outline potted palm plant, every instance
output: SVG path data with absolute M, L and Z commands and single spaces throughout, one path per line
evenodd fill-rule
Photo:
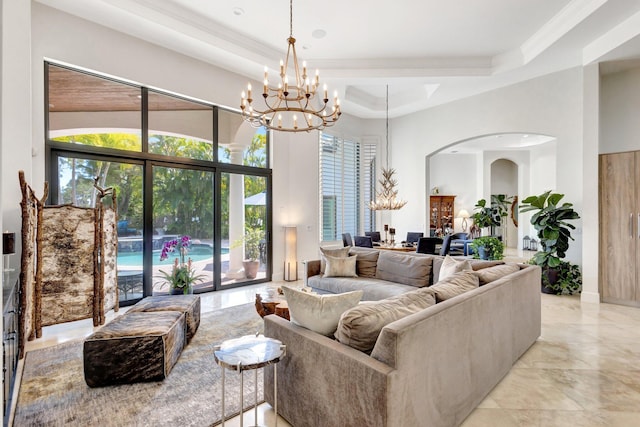
M 565 195 L 548 191 L 538 196 L 530 196 L 522 201 L 520 212 L 535 212 L 531 219 L 531 223 L 537 231 L 542 250 L 536 253 L 529 263 L 542 267 L 542 293 L 571 294 L 579 292 L 581 288 L 581 277 L 579 267 L 563 260 L 569 247 L 569 240 L 574 240 L 570 232 L 576 227 L 567 221 L 579 219 L 579 214 L 575 212 L 571 203 L 559 203 Z
M 248 228 L 243 239 L 245 251 L 245 260 L 243 261 L 243 265 L 245 272 L 245 276 L 249 279 L 254 279 L 257 275 L 260 264 L 260 246 L 262 239 L 263 241 L 264 234 L 263 230 L 256 228 Z

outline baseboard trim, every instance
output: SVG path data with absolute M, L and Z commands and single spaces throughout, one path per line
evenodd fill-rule
M 600 294 L 597 292 L 583 292 L 585 291 L 581 292 L 581 302 L 584 303 L 594 303 L 598 304 L 602 301 L 600 299 Z

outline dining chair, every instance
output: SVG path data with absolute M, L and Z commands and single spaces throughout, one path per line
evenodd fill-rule
M 353 246 L 353 242 L 350 233 L 343 233 L 342 236 L 343 246 L 345 247 L 349 246 Z
M 436 250 L 436 246 L 444 241 L 440 238 L 436 237 L 421 237 L 418 241 L 416 252 L 424 254 L 437 254 Z
M 373 243 L 379 243 L 381 240 L 381 235 L 379 231 L 368 231 L 370 232 L 365 232 L 365 236 L 371 237 Z
M 372 239 L 370 236 L 354 236 L 354 246 L 359 247 L 373 248 L 373 244 Z
M 418 242 L 418 239 L 424 236 L 424 233 L 422 232 L 407 232 L 406 242 L 414 244 Z

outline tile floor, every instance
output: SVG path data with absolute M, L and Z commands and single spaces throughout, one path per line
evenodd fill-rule
M 561 297 L 542 294 L 542 335 L 471 415 L 463 422 L 463 427 L 506 426 L 640 426 L 640 308 L 636 308 L 607 304 L 582 304 L 577 296 Z M 27 344 L 27 351 L 90 335 L 93 329 L 89 321 L 45 328 L 42 339 Z M 202 312 L 254 301 L 256 291 L 268 285 L 264 284 L 202 295 Z M 258 422 L 273 425 L 273 412 L 268 404 L 259 407 Z M 253 410 L 245 413 L 245 424 L 253 422 Z M 240 425 L 237 418 L 225 425 Z M 290 425 L 280 418 L 278 426 Z

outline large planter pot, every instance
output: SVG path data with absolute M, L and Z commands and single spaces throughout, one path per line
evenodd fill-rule
M 558 292 L 545 284 L 554 285 L 558 282 L 558 270 L 554 268 L 546 267 L 542 269 L 542 275 L 541 292 L 547 294 L 556 294 Z
M 246 278 L 249 279 L 255 279 L 257 275 L 260 264 L 260 261 L 256 260 L 254 261 L 248 260 L 250 261 L 243 261 L 243 265 L 245 273 Z
M 478 255 L 480 259 L 484 260 L 488 260 L 489 258 L 489 254 L 484 247 L 478 247 Z

